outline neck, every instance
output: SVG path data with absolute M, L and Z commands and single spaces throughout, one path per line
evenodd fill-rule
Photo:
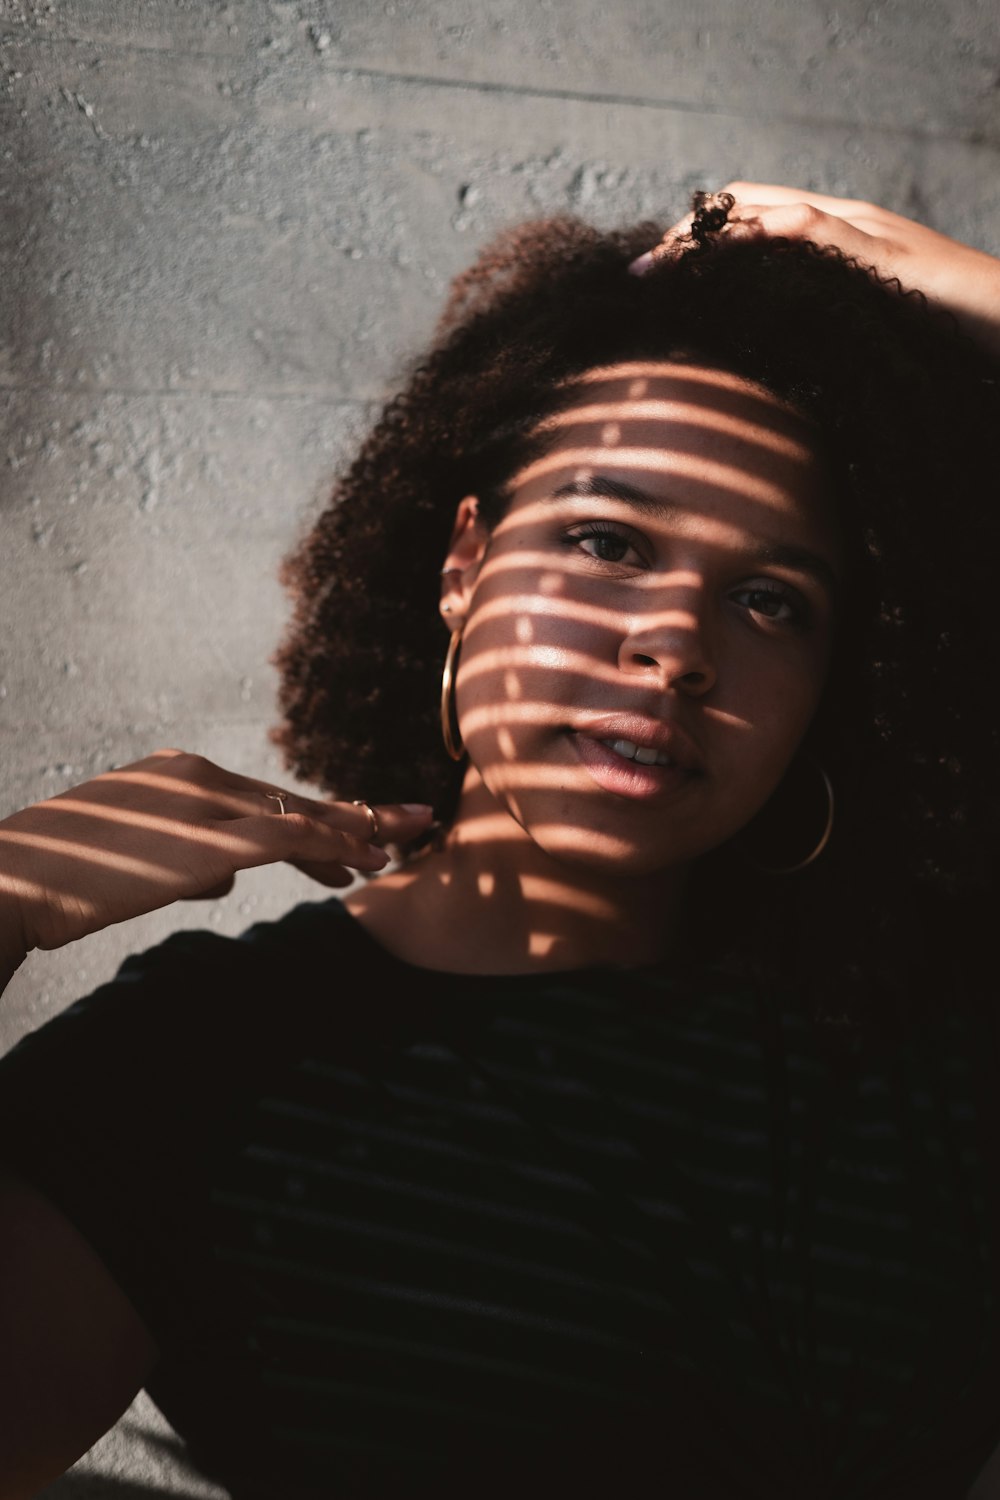
M 456 972 L 494 974 L 581 968 L 606 964 L 633 967 L 658 961 L 669 951 L 675 932 L 684 883 L 684 871 L 675 869 L 648 875 L 625 876 L 585 861 L 560 859 L 542 849 L 492 797 L 475 776 L 466 781 L 456 818 L 440 846 L 350 895 L 348 907 L 382 944 L 399 957 L 425 968 Z

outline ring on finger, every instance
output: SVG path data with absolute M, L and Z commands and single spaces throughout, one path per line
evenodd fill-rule
M 363 800 L 359 799 L 354 799 L 352 805 L 363 809 L 367 816 L 369 823 L 369 832 L 368 834 L 369 842 L 374 842 L 377 840 L 380 826 L 378 816 L 370 804 Z
M 264 792 L 263 794 L 267 799 L 277 801 L 279 805 L 279 812 L 281 816 L 286 816 L 286 802 L 288 794 L 279 790 L 274 792 Z

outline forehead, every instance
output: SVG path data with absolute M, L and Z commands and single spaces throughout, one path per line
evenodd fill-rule
M 592 369 L 573 381 L 573 396 L 564 408 L 543 424 L 544 452 L 516 476 L 513 486 L 515 504 L 541 498 L 569 484 L 585 484 L 599 476 L 639 490 L 672 507 L 761 531 L 773 524 L 797 524 L 836 540 L 836 508 L 816 429 L 779 397 L 735 373 L 695 359 L 631 362 Z
M 679 425 L 690 424 L 789 451 L 813 447 L 807 422 L 777 395 L 733 371 L 691 358 L 677 358 L 666 361 L 636 361 L 599 367 L 586 371 L 571 382 L 574 395 L 566 410 L 552 420 L 552 426 L 594 420 L 601 407 L 614 407 L 618 414 L 633 422 L 658 421 Z

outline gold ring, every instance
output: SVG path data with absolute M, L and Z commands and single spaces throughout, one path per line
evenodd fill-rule
M 265 792 L 263 795 L 270 800 L 274 800 L 278 802 L 281 816 L 286 816 L 286 810 L 285 804 L 288 794 L 284 792 Z
M 352 805 L 364 809 L 369 821 L 369 842 L 376 842 L 379 832 L 379 821 L 377 815 L 372 807 L 366 801 L 359 799 L 354 799 Z

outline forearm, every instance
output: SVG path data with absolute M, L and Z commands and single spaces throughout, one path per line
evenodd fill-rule
M 1000 259 L 890 211 L 862 200 L 842 199 L 779 185 L 731 181 L 718 196 L 731 199 L 724 231 L 731 238 L 789 238 L 834 247 L 888 278 L 897 278 L 904 290 L 921 290 L 931 304 L 947 310 L 992 359 L 1000 359 Z M 661 257 L 670 258 L 690 247 L 691 213 L 670 229 L 662 242 L 632 264 L 632 270 L 640 275 Z

